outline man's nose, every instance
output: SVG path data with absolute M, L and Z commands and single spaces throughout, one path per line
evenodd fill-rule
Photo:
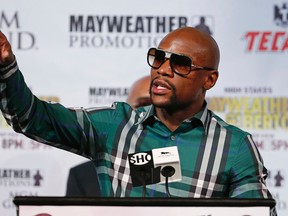
M 162 75 L 165 76 L 169 76 L 173 77 L 174 75 L 170 62 L 170 59 L 165 59 L 164 63 L 160 66 L 161 67 L 157 69 L 157 73 Z

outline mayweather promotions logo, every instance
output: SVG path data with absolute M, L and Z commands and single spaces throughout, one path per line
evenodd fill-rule
M 89 90 L 89 104 L 95 104 L 100 105 L 98 104 L 105 105 L 111 105 L 113 102 L 118 101 L 126 101 L 127 95 L 128 97 L 129 88 L 125 87 L 90 87 Z
M 42 187 L 42 183 L 44 178 L 42 173 L 43 172 L 39 170 L 21 169 L 14 169 L 2 168 L 4 169 L 0 169 L 0 187 Z
M 17 11 L 13 13 L 2 11 L 0 9 L 0 29 L 4 31 L 9 41 L 12 45 L 14 49 L 26 51 L 26 50 L 30 50 L 34 48 L 36 48 L 36 39 L 35 35 L 31 32 L 23 29 L 21 27 L 21 21 L 19 13 Z
M 165 33 L 182 26 L 186 26 L 188 22 L 188 18 L 183 16 L 176 16 L 171 17 L 165 16 L 137 16 L 129 15 L 125 16 L 117 15 L 102 15 L 97 14 L 93 15 L 72 15 L 69 17 L 70 29 L 70 47 L 83 47 L 106 48 L 112 47 L 115 48 L 129 48 L 136 47 L 140 48 L 142 47 L 146 48 L 154 46 L 159 42 Z
M 16 211 L 15 206 L 13 202 L 14 197 L 19 196 L 38 196 L 37 190 L 42 188 L 44 183 L 45 177 L 43 171 L 38 169 L 6 168 L 0 168 L 0 187 L 1 195 L 0 206 L 4 209 L 8 210 L 9 209 L 15 209 L 15 213 Z M 6 191 L 6 196 L 5 194 Z
M 79 47 L 84 48 L 129 48 L 147 48 L 157 46 L 160 41 L 167 33 L 180 27 L 189 26 L 195 26 L 195 17 L 185 16 L 176 16 L 134 15 L 99 15 L 101 14 L 87 15 L 70 15 L 69 19 L 70 43 L 71 48 Z M 201 23 L 197 27 L 206 30 L 208 26 L 205 22 L 205 17 L 201 17 Z M 208 23 L 211 19 L 209 16 Z M 196 22 L 200 23 L 200 20 Z

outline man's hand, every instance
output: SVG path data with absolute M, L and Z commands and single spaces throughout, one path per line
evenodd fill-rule
M 14 55 L 12 51 L 11 46 L 7 39 L 5 35 L 0 31 L 0 65 L 3 66 L 9 65 L 14 59 Z

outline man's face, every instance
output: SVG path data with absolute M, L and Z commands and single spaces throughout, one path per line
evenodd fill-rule
M 209 77 L 210 71 L 202 70 L 193 70 L 187 75 L 180 75 L 173 72 L 170 65 L 170 60 L 166 60 L 159 69 L 151 69 L 151 84 L 150 91 L 152 103 L 157 107 L 166 109 L 170 111 L 188 108 L 188 109 L 194 106 L 201 107 L 204 101 L 205 94 L 205 90 L 207 90 L 207 82 L 209 82 Z M 206 49 L 199 45 L 199 41 L 195 42 L 191 39 L 191 35 L 185 33 L 180 35 L 174 35 L 164 38 L 159 45 L 159 49 L 170 52 L 185 55 L 191 58 L 193 62 L 193 64 L 201 66 L 207 66 L 205 56 Z

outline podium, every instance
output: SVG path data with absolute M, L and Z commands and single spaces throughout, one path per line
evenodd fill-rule
M 237 199 L 209 198 L 205 199 L 201 198 L 126 198 L 78 197 L 27 197 L 15 197 L 13 201 L 17 208 L 17 216 L 123 216 L 186 216 L 265 216 L 269 216 L 270 208 L 275 207 L 275 201 L 272 199 Z

